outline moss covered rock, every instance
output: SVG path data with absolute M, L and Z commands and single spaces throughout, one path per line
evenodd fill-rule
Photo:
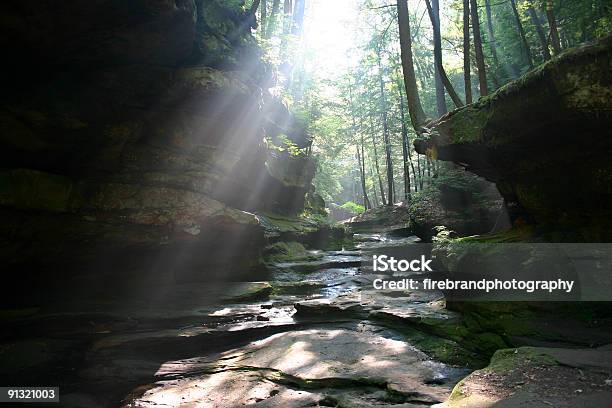
M 424 153 L 429 149 L 435 149 L 439 159 L 453 161 L 473 172 L 495 182 L 506 202 L 510 217 L 515 224 L 537 224 L 548 230 L 550 238 L 559 241 L 606 241 L 611 239 L 610 211 L 612 200 L 609 159 L 610 139 L 607 135 L 612 121 L 612 91 L 609 78 L 612 50 L 612 37 L 608 36 L 596 43 L 569 50 L 492 94 L 471 105 L 455 110 L 431 125 L 428 138 L 415 143 L 418 152 Z
M 445 405 L 450 408 L 484 408 L 496 406 L 512 407 L 539 406 L 572 407 L 577 406 L 604 407 L 609 405 L 610 392 L 607 383 L 611 360 L 610 349 L 575 349 L 528 347 L 500 350 L 493 355 L 490 364 L 486 368 L 476 371 L 457 384 Z

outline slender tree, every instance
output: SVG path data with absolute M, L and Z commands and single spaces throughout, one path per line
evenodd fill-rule
M 260 9 L 260 21 L 259 25 L 262 36 L 265 36 L 267 19 L 267 0 L 261 0 Z
M 531 69 L 534 65 L 533 58 L 529 44 L 527 40 L 523 26 L 520 17 L 516 4 L 516 0 L 510 0 L 511 5 L 513 13 L 521 40 L 526 59 Z
M 486 68 L 484 60 L 484 56 L 482 46 L 482 39 L 481 35 L 478 11 L 477 0 L 470 0 L 470 6 L 474 44 L 476 64 L 478 69 L 479 87 L 481 96 L 485 96 L 488 95 L 488 88 L 486 72 Z
M 389 132 L 388 119 L 387 103 L 381 58 L 380 44 L 378 44 L 376 48 L 378 70 L 380 97 L 380 104 L 383 133 L 383 138 L 385 146 L 386 162 L 387 166 L 388 198 L 387 204 L 391 206 L 394 202 L 394 180 L 392 158 Z
M 293 19 L 292 34 L 297 36 L 301 35 L 303 27 L 304 18 L 305 14 L 305 0 L 295 0 L 293 14 L 294 18 Z
M 401 81 L 398 80 L 399 100 L 401 125 L 402 141 L 403 168 L 404 184 L 404 199 L 409 201 L 411 197 L 411 183 L 410 179 L 409 156 L 409 141 L 408 132 L 406 124 L 404 98 L 402 90 L 402 86 Z
M 376 183 L 373 183 L 372 192 L 373 192 L 374 204 L 375 207 L 379 207 L 380 203 L 379 201 L 378 194 L 376 187 Z M 370 161 L 369 171 L 370 177 L 371 179 L 375 179 L 372 163 Z
M 463 57 L 464 79 L 464 85 L 466 104 L 472 104 L 472 99 L 471 68 L 470 61 L 470 13 L 469 0 L 463 0 Z
M 485 0 L 485 6 L 487 26 L 487 33 L 491 50 L 494 66 L 502 70 L 503 74 L 507 77 L 510 71 L 511 76 L 515 78 L 516 73 L 512 66 L 508 66 L 504 63 L 500 63 L 498 56 L 497 47 L 497 42 L 494 31 L 493 26 L 493 19 L 490 0 Z
M 284 17 L 283 22 L 283 34 L 289 34 L 292 24 L 293 3 L 292 0 L 284 0 L 283 9 L 283 13 Z
M 370 114 L 369 118 L 370 122 L 370 132 L 373 148 L 375 168 L 379 184 L 380 195 L 381 197 L 382 205 L 387 205 L 382 178 L 380 170 L 379 162 L 378 157 L 377 147 L 372 116 Z
M 410 27 L 409 14 L 407 0 L 397 0 L 398 18 L 402 66 L 403 70 L 404 82 L 408 104 L 409 113 L 413 127 L 418 134 L 422 134 L 422 128 L 428 121 L 421 104 L 414 70 L 412 48 L 412 39 L 410 31 Z
M 497 48 L 496 41 L 493 28 L 492 19 L 492 14 L 490 0 L 484 0 L 485 6 L 487 29 L 487 33 L 490 49 L 491 47 L 491 53 L 495 67 L 499 67 L 499 60 L 497 52 Z
M 265 38 L 268 39 L 272 38 L 275 32 L 276 28 L 276 24 L 280 6 L 280 0 L 273 0 L 271 13 L 269 19 L 265 33 Z
M 426 0 L 430 19 L 432 23 L 434 47 L 434 62 L 435 68 L 434 72 L 435 80 L 436 100 L 436 104 L 438 116 L 444 115 L 447 111 L 444 86 L 440 66 L 443 67 L 441 59 L 442 55 L 441 46 L 441 36 L 439 20 L 439 0 L 431 0 L 431 5 L 429 0 Z
M 545 0 L 545 12 L 547 19 L 549 27 L 550 37 L 552 47 L 555 55 L 560 54 L 561 50 L 560 40 L 554 10 L 554 2 L 551 0 Z
M 366 183 L 366 178 L 364 165 L 362 162 L 362 157 L 359 146 L 356 146 L 356 158 L 358 162 L 360 177 L 362 193 L 362 201 L 364 206 L 366 210 L 372 208 L 367 194 Z
M 360 132 L 361 144 L 361 173 L 363 177 L 362 180 L 362 186 L 364 193 L 364 205 L 367 209 L 372 208 L 371 203 L 367 194 L 366 177 L 365 151 L 365 145 L 363 132 Z
M 433 7 L 429 0 L 425 0 L 433 29 L 434 37 L 434 54 L 436 85 L 436 96 L 438 112 L 440 116 L 447 112 L 444 92 L 444 88 L 446 88 L 454 103 L 457 107 L 463 106 L 463 103 L 454 89 L 444 69 L 442 61 L 442 53 L 440 27 L 439 16 L 439 8 L 434 7 L 438 4 L 438 0 L 433 0 L 434 4 Z M 438 80 L 443 87 L 438 88 Z
M 367 193 L 366 185 L 365 164 L 365 159 L 363 156 L 363 152 L 360 152 L 360 148 L 359 144 L 355 144 L 356 152 L 356 157 L 358 161 L 361 183 L 363 198 L 363 204 L 366 209 L 371 208 L 370 202 Z M 361 131 L 361 126 L 358 131 L 356 120 L 356 115 L 353 96 L 353 89 L 350 77 L 348 83 L 349 99 L 349 108 L 352 124 L 351 132 L 354 139 L 357 133 L 361 133 L 361 148 L 363 148 L 363 134 Z
M 529 6 L 527 10 L 532 22 L 536 29 L 537 34 L 541 45 L 542 53 L 544 60 L 550 60 L 551 56 L 549 51 L 548 44 L 545 32 L 543 28 L 537 13 L 533 7 Z
M 280 52 L 282 69 L 285 73 L 286 76 L 289 76 L 290 66 L 288 50 L 289 43 L 288 42 L 288 37 L 291 31 L 292 19 L 292 13 L 293 7 L 292 0 L 284 0 L 283 9 L 283 23 L 281 43 L 281 47 Z

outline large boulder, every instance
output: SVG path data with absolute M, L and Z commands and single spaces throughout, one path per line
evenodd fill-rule
M 586 45 L 568 51 L 475 103 L 453 111 L 430 126 L 428 139 L 415 142 L 417 152 L 433 154 L 439 159 L 452 161 L 485 178 L 496 183 L 506 202 L 511 219 L 516 224 L 537 224 L 550 231 L 555 231 L 553 239 L 598 241 L 612 239 L 610 209 L 612 205 L 612 191 L 610 187 L 612 172 L 608 153 L 612 145 L 608 135 L 612 119 L 612 89 L 610 78 L 612 47 L 612 37 L 607 37 L 594 44 Z

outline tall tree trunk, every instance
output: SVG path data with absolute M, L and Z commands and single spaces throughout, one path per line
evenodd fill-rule
M 291 29 L 292 23 L 292 16 L 293 4 L 292 0 L 284 0 L 283 11 L 284 18 L 283 23 L 283 34 L 287 35 L 288 34 L 289 34 Z
M 561 48 L 559 35 L 554 11 L 554 2 L 551 0 L 545 0 L 545 11 L 549 27 L 551 43 L 555 55 L 557 55 L 561 52 Z
M 497 53 L 496 42 L 493 29 L 492 20 L 492 16 L 490 0 L 484 0 L 485 6 L 487 27 L 487 33 L 494 65 L 499 68 L 499 61 Z
M 385 196 L 383 183 L 381 175 L 378 157 L 377 147 L 375 139 L 375 135 L 373 123 L 372 116 L 370 116 L 370 123 L 371 133 L 370 131 L 372 141 L 374 156 L 375 167 L 379 184 L 381 199 L 383 205 L 387 204 Z
M 249 10 L 249 13 L 253 15 L 256 13 L 261 3 L 261 0 L 254 0 Z
M 265 37 L 266 39 L 270 39 L 274 34 L 276 29 L 276 24 L 279 10 L 280 6 L 280 0 L 273 0 L 271 13 L 270 16 L 266 31 Z
M 475 57 L 478 71 L 480 95 L 484 96 L 488 95 L 488 87 L 486 73 L 486 66 L 485 66 L 480 27 L 477 0 L 470 0 L 470 8 L 472 20 L 472 25 L 474 41 Z
M 426 0 L 426 4 L 432 25 L 434 36 L 434 53 L 436 86 L 436 94 L 438 113 L 440 116 L 447 112 L 444 94 L 444 88 L 440 89 L 440 94 L 438 91 L 438 80 L 442 83 L 447 90 L 456 107 L 462 107 L 463 103 L 454 89 L 446 73 L 442 63 L 442 54 L 441 39 L 439 19 L 439 9 L 436 11 L 435 5 L 437 5 L 438 0 L 434 0 L 434 7 L 430 1 Z
M 422 127 L 428 120 L 425 114 L 420 101 L 414 70 L 412 48 L 412 40 L 410 30 L 409 14 L 407 0 L 397 0 L 398 16 L 401 56 L 404 80 L 408 105 L 409 113 L 413 127 L 418 134 L 422 133 Z
M 470 63 L 470 15 L 469 0 L 463 0 L 463 57 L 464 79 L 464 85 L 466 104 L 471 104 L 472 102 L 471 68 Z
M 390 139 L 388 123 L 387 103 L 385 89 L 381 59 L 380 48 L 377 47 L 377 58 L 380 95 L 380 104 L 382 121 L 383 131 L 383 138 L 385 146 L 386 161 L 387 167 L 388 198 L 387 204 L 391 206 L 394 202 L 394 184 L 393 167 L 391 153 Z
M 517 27 L 521 40 L 523 46 L 523 50 L 528 63 L 530 68 L 534 68 L 533 58 L 529 44 L 526 37 L 525 33 L 516 4 L 516 0 L 510 0 Z
M 265 36 L 266 31 L 267 15 L 267 0 L 261 0 L 260 9 L 260 22 L 259 26 L 260 28 L 260 32 L 262 36 Z
M 501 69 L 506 78 L 510 75 L 513 78 L 517 76 L 517 72 L 513 68 L 511 65 L 508 65 L 504 62 L 500 64 L 497 51 L 497 42 L 494 31 L 493 26 L 493 20 L 490 0 L 485 0 L 485 6 L 487 21 L 487 30 L 494 63 L 495 67 Z M 497 89 L 501 84 L 500 81 L 496 78 L 496 85 Z
M 411 183 L 410 179 L 409 156 L 409 141 L 407 128 L 406 123 L 405 112 L 404 99 L 401 85 L 401 81 L 398 80 L 399 100 L 401 119 L 402 144 L 403 162 L 404 190 L 404 199 L 409 201 L 411 197 Z
M 419 176 L 419 180 L 420 190 L 422 191 L 424 187 L 424 171 L 421 165 L 421 160 L 420 156 L 417 156 L 417 165 Z
M 361 156 L 362 164 L 361 162 L 363 179 L 362 182 L 362 186 L 364 193 L 364 200 L 367 204 L 367 208 L 372 208 L 372 207 L 371 203 L 367 194 L 366 179 L 366 174 L 365 153 L 365 149 L 364 145 L 365 145 L 363 133 L 361 133 Z
M 360 146 L 356 142 L 355 146 L 356 150 L 356 157 L 359 164 L 359 168 L 361 183 L 363 198 L 363 204 L 366 209 L 369 209 L 371 206 L 368 198 L 367 193 L 365 178 L 365 157 L 362 163 L 363 150 L 360 154 Z M 348 86 L 349 94 L 349 103 L 350 113 L 352 121 L 352 136 L 355 137 L 358 132 L 357 130 L 356 115 L 354 107 L 352 90 L 352 86 L 350 80 Z M 359 133 L 361 134 L 361 149 L 363 149 L 363 134 L 361 131 L 363 127 L 360 121 Z
M 363 200 L 363 204 L 366 210 L 371 208 L 371 206 L 367 193 L 365 178 L 365 168 L 363 162 L 362 164 L 362 159 L 359 146 L 357 144 L 356 149 L 356 157 L 358 161 L 362 193 Z
M 434 48 L 435 74 L 436 104 L 438 116 L 441 116 L 448 112 L 446 104 L 444 85 L 442 81 L 440 66 L 442 66 L 441 56 L 442 58 L 441 43 L 441 36 L 439 22 L 439 0 L 431 0 L 431 5 L 429 5 L 429 0 L 427 0 L 428 4 L 428 10 L 430 14 L 430 18 L 432 21 Z
M 408 145 L 408 156 L 409 162 L 412 172 L 414 183 L 414 191 L 416 192 L 420 191 L 418 189 L 418 185 L 417 174 L 415 170 L 414 163 L 411 159 L 410 156 L 410 148 Z
M 379 201 L 378 194 L 376 188 L 376 183 L 373 183 L 373 188 L 372 188 L 374 200 L 374 204 L 376 208 L 379 207 Z M 369 170 L 370 172 L 370 177 L 375 180 L 374 173 L 371 163 L 370 164 Z
M 291 69 L 289 60 L 288 49 L 288 36 L 291 30 L 292 20 L 292 13 L 293 7 L 292 0 L 284 0 L 283 11 L 283 23 L 280 53 L 281 67 L 280 65 L 279 70 L 283 72 L 286 78 L 288 79 L 290 74 Z
M 551 56 L 549 50 L 546 35 L 539 18 L 534 8 L 530 6 L 527 10 L 532 21 L 536 29 L 537 34 L 541 45 L 542 53 L 544 60 L 550 60 Z
M 300 36 L 302 32 L 305 12 L 305 0 L 295 0 L 293 15 L 294 15 L 293 21 L 292 34 L 298 36 Z

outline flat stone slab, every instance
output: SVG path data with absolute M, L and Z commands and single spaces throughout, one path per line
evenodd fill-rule
M 362 266 L 363 261 L 361 256 L 345 255 L 328 255 L 319 260 L 309 261 L 285 262 L 273 264 L 273 267 L 281 271 L 286 270 L 304 274 L 310 273 L 325 269 L 353 268 Z
M 306 406 L 305 402 L 320 404 L 324 402 L 337 404 L 341 401 L 352 401 L 349 406 L 368 406 L 387 405 L 412 407 L 429 405 L 443 401 L 449 394 L 453 385 L 465 371 L 430 360 L 425 354 L 405 342 L 370 331 L 312 329 L 281 333 L 211 358 L 168 362 L 158 369 L 158 378 L 164 379 L 131 403 L 130 407 L 169 406 L 180 401 L 188 406 L 232 407 L 266 401 L 267 406 Z M 389 404 L 392 397 L 396 403 Z
M 141 397 L 126 404 L 123 408 L 168 407 L 195 407 L 208 408 L 233 407 L 256 404 L 257 407 L 296 407 L 317 406 L 322 397 L 311 392 L 291 389 L 266 379 L 265 374 L 257 371 L 226 371 L 192 379 L 183 379 L 160 382 L 157 387 L 147 392 Z
M 295 317 L 303 317 L 327 315 L 354 317 L 358 315 L 363 317 L 367 316 L 381 318 L 391 318 L 413 324 L 430 322 L 435 320 L 446 321 L 456 318 L 455 314 L 444 309 L 444 303 L 436 293 L 417 291 L 399 291 L 387 294 L 374 291 L 360 291 L 332 298 L 314 299 L 297 302 L 295 306 L 297 312 Z

